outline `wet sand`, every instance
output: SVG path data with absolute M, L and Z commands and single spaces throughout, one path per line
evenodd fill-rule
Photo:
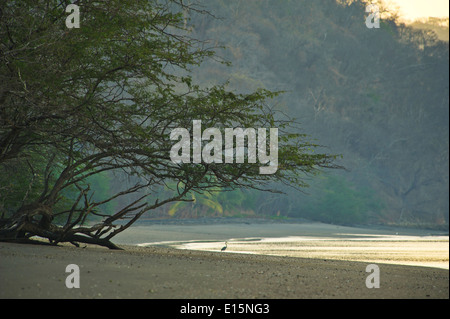
M 333 259 L 288 257 L 235 253 L 231 251 L 225 252 L 189 250 L 154 245 L 143 247 L 121 244 L 125 250 L 113 251 L 99 247 L 76 248 L 70 245 L 54 246 L 0 243 L 0 298 L 172 298 L 190 299 L 197 298 L 237 299 L 256 298 L 260 299 L 343 298 L 449 298 L 449 271 L 444 269 L 398 265 L 379 263 L 380 275 L 380 288 L 367 289 L 366 284 L 368 263 Z M 119 239 L 123 241 L 141 240 L 143 234 L 160 242 L 168 238 L 178 240 L 218 240 L 234 238 L 239 233 L 238 229 L 245 230 L 245 235 L 236 237 L 253 237 L 258 231 L 266 237 L 270 228 L 274 236 L 278 234 L 276 229 L 308 229 L 315 233 L 321 226 L 302 225 L 283 227 L 272 225 L 246 225 L 241 226 L 233 225 L 221 225 L 195 228 L 189 228 L 183 233 L 179 227 L 171 228 L 164 225 L 154 227 L 154 231 L 132 228 Z M 65 271 L 67 264 L 78 264 L 80 271 L 80 288 L 68 289 L 64 283 L 68 275 Z M 330 239 L 328 225 L 321 234 Z M 348 229 L 339 228 L 341 234 L 348 234 Z

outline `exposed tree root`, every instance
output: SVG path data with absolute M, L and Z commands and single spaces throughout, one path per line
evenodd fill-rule
M 88 233 L 85 235 L 76 233 L 76 229 L 69 232 L 61 227 L 51 224 L 45 224 L 46 228 L 42 227 L 42 223 L 37 223 L 21 218 L 23 220 L 10 222 L 2 227 L 0 230 L 0 241 L 15 242 L 30 242 L 30 237 L 37 236 L 48 239 L 51 244 L 55 245 L 64 242 L 68 242 L 78 247 L 79 247 L 79 243 L 98 245 L 106 247 L 110 249 L 114 249 L 118 250 L 122 249 L 107 239 L 97 237 Z

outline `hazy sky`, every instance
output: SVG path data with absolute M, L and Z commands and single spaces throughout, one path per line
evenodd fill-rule
M 409 20 L 414 20 L 419 18 L 428 17 L 449 17 L 449 0 L 387 0 L 386 3 L 392 3 L 400 7 L 401 12 L 400 13 L 403 17 Z

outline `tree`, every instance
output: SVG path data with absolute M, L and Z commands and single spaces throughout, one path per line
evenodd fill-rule
M 261 89 L 241 95 L 228 90 L 225 84 L 205 87 L 194 84 L 190 72 L 191 68 L 200 65 L 204 59 L 214 57 L 214 50 L 209 43 L 192 38 L 185 20 L 186 14 L 209 14 L 200 8 L 177 1 L 80 1 L 80 28 L 68 29 L 65 24 L 67 1 L 42 0 L 38 1 L 5 1 L 0 6 L 0 74 L 2 85 L 0 89 L 0 168 L 3 176 L 12 176 L 7 165 L 27 165 L 29 169 L 27 181 L 29 189 L 33 186 L 33 196 L 23 196 L 22 204 L 11 208 L 3 206 L 0 235 L 5 240 L 16 240 L 38 235 L 53 242 L 91 243 L 118 249 L 111 241 L 113 237 L 130 226 L 146 212 L 171 202 L 191 200 L 186 195 L 190 192 L 205 192 L 216 189 L 250 188 L 275 191 L 267 187 L 269 182 L 276 181 L 303 187 L 302 174 L 313 174 L 322 168 L 335 167 L 336 156 L 311 152 L 317 146 L 309 143 L 303 135 L 292 133 L 292 121 L 278 116 L 266 103 L 279 93 Z M 192 120 L 201 120 L 204 127 L 229 128 L 237 127 L 250 128 L 278 127 L 280 134 L 278 171 L 271 175 L 259 175 L 259 163 L 174 163 L 170 157 L 171 146 L 170 133 L 177 128 L 187 128 L 192 139 Z M 129 175 L 135 183 L 101 199 L 93 195 L 89 179 L 106 172 Z M 156 187 L 170 184 L 177 185 L 168 196 L 150 202 L 146 199 Z M 116 211 L 102 212 L 101 207 L 125 196 L 133 199 L 123 206 L 111 205 Z M 102 219 L 94 225 L 86 223 L 88 217 L 93 215 Z M 64 198 L 72 198 L 71 205 L 57 206 Z M 67 197 L 67 189 L 76 190 L 76 196 Z M 35 174 L 41 175 L 41 183 L 35 184 Z

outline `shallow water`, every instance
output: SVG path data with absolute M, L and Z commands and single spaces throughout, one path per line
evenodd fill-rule
M 309 258 L 327 259 L 396 264 L 442 268 L 449 269 L 449 236 L 430 237 L 406 236 L 382 236 L 378 235 L 370 236 L 364 235 L 364 237 L 354 237 L 350 239 L 310 237 L 255 238 L 229 239 L 226 252 L 259 254 L 270 255 Z M 219 251 L 225 242 L 187 242 L 183 243 L 165 243 L 171 246 L 180 249 Z
M 441 235 L 431 234 L 427 231 L 413 230 L 383 230 L 348 227 L 316 223 L 304 224 L 240 224 L 222 225 L 218 224 L 210 225 L 157 225 L 132 227 L 121 236 L 118 243 L 132 244 L 141 246 L 162 245 L 182 249 L 213 251 L 219 252 L 224 244 L 228 240 L 228 246 L 224 253 L 242 253 L 297 257 L 357 261 L 375 263 L 384 263 L 431 267 L 449 269 L 449 234 Z

